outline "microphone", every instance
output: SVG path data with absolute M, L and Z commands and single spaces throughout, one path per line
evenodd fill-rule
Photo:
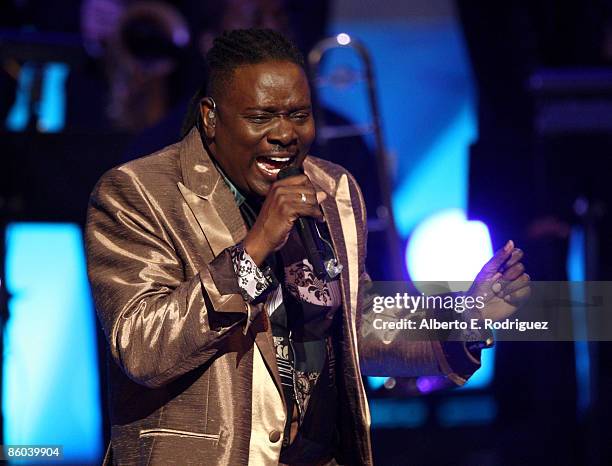
M 315 275 L 320 278 L 327 274 L 330 278 L 334 278 L 337 274 L 332 276 L 323 258 L 325 253 L 325 249 L 317 229 L 314 218 L 305 217 L 301 217 L 296 220 L 295 224 L 302 243 L 306 251 L 307 257 L 313 268 Z M 276 179 L 281 180 L 290 177 L 299 175 L 303 173 L 302 168 L 297 166 L 289 166 L 280 170 Z

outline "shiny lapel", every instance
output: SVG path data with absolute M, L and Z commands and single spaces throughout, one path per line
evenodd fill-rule
M 304 170 L 307 175 L 315 186 L 315 190 L 324 192 L 328 195 L 321 205 L 325 219 L 327 223 L 336 255 L 338 260 L 343 267 L 343 270 L 340 275 L 340 279 L 343 296 L 343 305 L 346 312 L 351 312 L 351 307 L 350 290 L 355 287 L 350 280 L 351 269 L 353 264 L 349 264 L 347 252 L 347 246 L 343 229 L 343 221 L 340 214 L 339 206 L 346 206 L 346 199 L 339 200 L 336 198 L 337 194 L 338 183 L 325 171 L 307 158 L 304 163 Z M 347 176 L 343 175 L 340 179 L 340 183 Z M 357 249 L 356 243 L 353 247 Z M 350 204 L 350 195 L 348 201 Z
M 345 319 L 345 323 L 352 334 L 352 351 L 357 356 L 356 314 L 358 286 L 358 248 L 357 229 L 348 182 L 347 174 L 342 174 L 337 183 L 319 168 L 315 171 L 310 172 L 306 163 L 304 165 L 305 171 L 317 189 L 322 188 L 328 195 L 321 205 L 330 233 L 335 252 L 338 260 L 343 267 L 340 277 L 340 281 L 343 298 L 343 307 Z M 331 187 L 334 191 L 326 191 Z M 318 182 L 323 179 L 323 183 Z
M 239 210 L 229 189 L 203 147 L 198 131 L 194 128 L 181 143 L 180 155 L 183 183 L 177 183 L 184 198 L 197 220 L 215 257 L 228 247 L 233 245 L 242 240 L 246 234 L 247 230 Z M 223 212 L 223 217 L 218 213 Z
M 350 335 L 353 364 L 358 375 L 360 370 L 358 347 L 358 338 L 356 326 L 357 318 L 356 314 L 357 309 L 359 278 L 359 260 L 358 256 L 359 246 L 358 233 L 354 208 L 347 174 L 342 174 L 340 178 L 336 181 L 318 166 L 306 159 L 304 166 L 305 171 L 317 189 L 325 191 L 328 196 L 321 206 L 328 225 L 337 258 L 343 267 L 340 279 L 343 297 L 344 322 Z M 365 390 L 361 377 L 356 377 L 361 408 L 368 426 L 371 422 Z
M 195 217 L 215 257 L 225 249 L 243 240 L 247 232 L 246 226 L 233 195 L 203 147 L 199 132 L 195 128 L 181 141 L 180 156 L 183 183 L 179 182 L 178 186 L 182 195 Z M 260 312 L 254 323 L 250 326 L 249 330 L 254 337 L 257 345 L 282 397 L 283 394 L 268 317 L 265 312 Z

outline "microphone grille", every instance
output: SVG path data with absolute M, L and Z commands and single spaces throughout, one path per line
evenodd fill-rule
M 280 180 L 290 177 L 302 174 L 303 172 L 302 168 L 298 166 L 289 166 L 280 170 L 277 176 L 277 179 Z

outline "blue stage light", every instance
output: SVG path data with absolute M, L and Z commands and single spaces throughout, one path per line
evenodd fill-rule
M 38 131 L 48 133 L 59 132 L 64 128 L 66 116 L 66 82 L 69 72 L 69 67 L 63 63 L 52 62 L 41 65 L 41 70 L 33 63 L 26 62 L 22 65 L 19 73 L 15 100 L 6 118 L 6 126 L 8 130 L 15 132 L 25 131 L 31 118 L 38 118 L 36 124 Z M 36 73 L 41 73 L 40 102 L 31 102 Z M 37 105 L 38 115 L 30 115 L 32 105 Z
M 63 445 L 65 460 L 74 464 L 97 464 L 102 454 L 101 420 L 95 318 L 87 282 L 81 232 L 78 226 L 69 224 L 15 223 L 9 225 L 6 232 L 6 275 L 8 291 L 12 294 L 9 304 L 9 316 L 5 331 L 2 398 L 4 419 L 4 444 L 33 445 Z
M 495 358 L 495 347 L 486 349 L 481 352 L 481 368 L 476 371 L 468 380 L 465 385 L 459 388 L 459 390 L 479 390 L 489 387 L 494 378 Z
M 575 340 L 574 344 L 576 371 L 577 399 L 577 411 L 583 417 L 588 411 L 592 402 L 591 391 L 592 378 L 591 357 L 589 343 L 587 339 L 587 319 L 585 308 L 576 305 L 572 310 L 572 316 Z M 585 234 L 583 228 L 575 227 L 570 234 L 566 268 L 569 281 L 580 282 L 586 280 L 586 267 Z M 586 302 L 584 288 L 581 283 L 577 283 L 571 287 L 573 302 Z
M 377 390 L 382 387 L 384 386 L 385 382 L 388 378 L 389 377 L 383 376 L 370 376 L 366 378 L 368 383 L 369 388 L 373 390 Z
M 488 396 L 480 396 L 460 397 L 443 401 L 438 407 L 437 412 L 438 422 L 444 427 L 453 427 L 465 425 L 478 425 L 489 424 L 494 421 L 497 414 L 497 405 L 493 397 Z
M 371 413 L 371 424 L 372 428 L 413 428 L 421 426 L 426 422 L 429 415 L 429 411 L 427 406 L 423 401 L 419 400 L 385 399 L 376 399 L 368 401 Z

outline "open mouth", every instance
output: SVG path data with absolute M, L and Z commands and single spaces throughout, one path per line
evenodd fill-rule
M 295 158 L 292 156 L 261 156 L 256 158 L 256 164 L 263 173 L 267 175 L 276 177 L 279 171 L 284 168 L 290 165 Z

